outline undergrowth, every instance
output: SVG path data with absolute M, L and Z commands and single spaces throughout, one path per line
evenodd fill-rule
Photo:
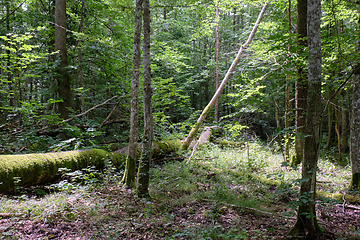
M 130 190 L 119 187 L 121 173 L 116 173 L 110 168 L 106 173 L 100 173 L 90 170 L 74 173 L 68 173 L 64 181 L 50 187 L 51 193 L 35 195 L 0 196 L 0 212 L 2 217 L 0 224 L 1 239 L 29 239 L 37 234 L 37 238 L 56 238 L 55 226 L 71 240 L 73 235 L 83 239 L 137 239 L 141 238 L 150 239 L 273 239 L 287 231 L 286 226 L 293 224 L 286 220 L 294 217 L 295 211 L 290 204 L 297 201 L 297 181 L 300 177 L 300 168 L 295 169 L 283 163 L 282 154 L 273 152 L 267 147 L 253 141 L 243 148 L 224 148 L 211 144 L 201 146 L 189 163 L 173 161 L 153 166 L 151 170 L 150 200 L 138 199 Z M 319 189 L 333 193 L 341 193 L 349 183 L 350 176 L 349 167 L 340 167 L 327 160 L 319 160 Z M 257 228 L 255 222 L 260 220 L 255 216 L 265 216 L 267 220 Z

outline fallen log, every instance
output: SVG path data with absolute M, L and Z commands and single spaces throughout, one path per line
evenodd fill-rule
M 77 151 L 71 151 L 35 154 L 9 155 L 0 155 L 0 193 L 13 193 L 16 191 L 16 187 L 25 187 L 47 183 L 58 180 L 61 177 L 58 170 L 61 168 L 66 168 L 72 171 L 79 170 L 90 166 L 94 166 L 99 170 L 104 168 L 108 159 L 118 168 L 124 164 L 128 153 L 127 148 L 122 149 L 122 150 L 111 153 L 100 149 L 96 149 Z M 179 149 L 181 145 L 180 140 L 174 140 L 172 141 L 168 141 L 154 142 L 153 147 L 153 159 L 156 161 L 169 154 L 176 153 Z
M 173 140 L 153 142 L 152 147 L 152 156 L 153 160 L 157 161 L 164 157 L 165 156 L 171 154 L 176 154 L 179 150 L 182 144 L 180 140 L 176 139 L 174 140 Z M 114 152 L 117 153 L 128 155 L 128 146 L 123 148 L 116 151 Z M 140 157 L 141 151 L 141 144 L 137 144 L 137 157 Z
M 57 180 L 61 177 L 58 172 L 59 168 L 66 168 L 73 171 L 88 167 L 89 166 L 94 166 L 98 169 L 102 169 L 106 166 L 106 161 L 110 160 L 118 167 L 125 163 L 126 155 L 122 154 L 110 153 L 104 150 L 96 149 L 90 149 L 92 150 L 71 151 L 35 154 L 9 155 L 0 155 L 0 193 L 14 193 L 17 187 L 29 187 L 27 186 L 42 184 Z

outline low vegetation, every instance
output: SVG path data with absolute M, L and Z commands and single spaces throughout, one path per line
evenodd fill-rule
M 252 142 L 243 148 L 226 148 L 211 144 L 201 146 L 188 164 L 183 161 L 171 160 L 153 165 L 151 172 L 150 200 L 137 198 L 131 190 L 122 188 L 119 184 L 122 173 L 109 166 L 102 172 L 89 168 L 74 172 L 64 170 L 62 181 L 51 185 L 28 189 L 20 188 L 17 195 L 8 196 L 4 195 L 0 197 L 0 225 L 1 239 L 279 239 L 285 236 L 295 221 L 295 210 L 298 205 L 297 192 L 300 174 L 300 170 L 289 167 L 283 160 L 283 155 L 256 142 Z M 334 233 L 333 239 L 360 239 L 359 216 L 360 208 L 342 198 L 338 201 L 331 198 L 320 198 L 317 205 L 319 219 L 323 228 Z M 351 174 L 349 166 L 337 166 L 328 158 L 324 158 L 319 162 L 318 189 L 328 196 L 349 194 L 346 189 L 350 180 Z

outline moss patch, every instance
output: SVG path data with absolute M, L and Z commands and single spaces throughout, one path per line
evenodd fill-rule
M 174 153 L 178 152 L 181 146 L 181 144 L 180 140 L 171 140 L 169 141 L 164 141 L 154 142 L 153 145 L 153 153 L 152 153 L 154 158 L 158 158 L 163 155 L 166 154 Z

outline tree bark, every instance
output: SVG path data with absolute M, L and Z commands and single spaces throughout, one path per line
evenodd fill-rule
M 334 111 L 335 113 L 335 124 L 334 122 L 335 127 L 335 131 L 337 140 L 338 156 L 338 161 L 341 162 L 342 160 L 342 156 L 341 141 L 340 126 L 340 122 L 339 113 L 340 111 L 336 106 Z
M 284 151 L 285 159 L 286 162 L 290 162 L 290 129 L 289 131 L 290 123 L 290 78 L 292 78 L 288 75 L 286 76 L 285 97 L 285 112 L 284 116 L 285 128 L 285 141 L 284 143 L 285 147 Z M 288 0 L 288 29 L 289 37 L 288 41 L 289 41 L 288 45 L 288 49 L 289 53 L 287 54 L 289 58 L 291 43 L 291 30 L 292 26 L 291 21 L 291 0 Z
M 206 118 L 212 108 L 215 104 L 222 92 L 230 78 L 230 77 L 239 61 L 240 61 L 242 54 L 250 44 L 252 41 L 257 30 L 259 24 L 263 16 L 268 3 L 266 3 L 263 7 L 251 32 L 245 44 L 241 46 L 238 52 L 236 57 L 233 62 L 225 76 L 218 89 L 208 104 L 204 109 L 202 113 L 193 127 L 185 140 L 182 145 L 182 150 L 186 150 L 187 149 L 197 133 L 202 123 Z
M 328 106 L 328 131 L 327 141 L 325 149 L 328 150 L 333 146 L 333 143 L 335 138 L 334 125 L 334 121 L 336 125 L 336 123 L 334 120 L 335 115 L 335 111 L 336 111 L 335 107 L 330 104 Z M 329 99 L 332 95 L 333 97 L 334 91 L 330 89 L 329 89 Z
M 277 137 L 277 141 L 280 149 L 283 155 L 285 161 L 285 158 L 283 146 L 283 136 L 281 132 L 281 129 L 283 129 L 283 126 L 281 118 L 281 111 L 279 105 L 279 101 L 278 99 L 274 99 L 275 108 L 275 112 L 276 128 L 278 132 Z
M 135 187 L 136 163 L 136 144 L 138 140 L 138 132 L 139 125 L 138 121 L 139 107 L 138 99 L 139 91 L 140 62 L 141 56 L 140 44 L 141 40 L 142 18 L 142 8 L 143 0 L 136 0 L 135 21 L 135 28 L 133 48 L 133 71 L 132 75 L 131 96 L 131 103 L 130 124 L 129 147 L 129 155 L 127 159 L 126 164 L 125 170 L 123 178 L 121 182 L 124 183 L 124 187 L 131 188 Z
M 81 89 L 82 87 L 80 98 L 80 111 L 83 112 L 85 111 L 85 102 L 84 85 L 85 87 L 84 80 L 84 74 L 82 64 L 83 64 L 82 53 L 82 46 L 83 40 L 80 38 L 78 42 L 78 76 Z M 85 0 L 81 0 L 81 16 L 79 28 L 79 32 L 82 33 L 83 33 L 84 22 L 85 14 Z
M 355 190 L 360 190 L 360 144 L 359 146 L 360 140 L 360 73 L 354 74 L 353 81 L 352 110 L 350 128 L 350 158 L 352 170 L 352 177 L 350 187 L 350 189 Z
M 341 137 L 342 135 L 341 144 L 342 152 L 345 153 L 349 153 L 349 111 L 348 90 L 343 90 L 342 95 L 343 109 L 342 107 L 341 118 L 342 118 L 341 123 L 342 121 L 341 130 Z
M 358 63 L 356 67 L 353 71 L 354 72 L 353 81 L 353 89 L 352 106 L 352 110 L 350 126 L 350 158 L 352 170 L 352 177 L 350 185 L 350 189 L 356 190 L 360 190 L 360 147 L 359 143 L 360 137 L 360 63 Z M 358 10 L 359 17 L 358 20 L 358 25 L 360 28 L 360 10 Z
M 11 107 L 15 107 L 15 95 L 13 83 L 13 75 L 12 73 L 13 69 L 11 69 L 11 52 L 10 50 L 6 50 L 7 58 L 7 67 L 6 65 L 7 77 L 8 86 L 9 94 L 8 92 L 9 102 L 9 106 Z M 11 30 L 10 25 L 10 5 L 11 1 L 9 0 L 7 0 L 6 3 L 6 13 L 8 17 L 7 16 L 6 23 L 6 30 L 8 34 L 9 34 Z M 8 47 L 10 48 L 11 47 L 10 43 L 8 43 Z
M 290 235 L 305 236 L 314 239 L 322 232 L 317 222 L 315 208 L 316 198 L 316 180 L 317 162 L 319 154 L 320 121 L 321 105 L 321 40 L 320 29 L 321 7 L 321 0 L 308 0 L 308 14 L 307 18 L 308 40 L 309 59 L 308 64 L 308 77 L 309 85 L 307 99 L 307 111 L 305 128 L 306 132 L 304 149 L 304 153 L 302 165 L 302 180 L 300 188 L 300 194 L 299 198 L 300 204 L 297 215 L 297 222 L 290 232 Z
M 150 25 L 151 20 L 150 15 L 150 7 L 149 0 L 144 0 L 143 4 L 144 18 L 143 16 L 144 28 L 144 34 L 143 55 L 144 77 L 143 99 L 144 113 L 144 134 L 142 144 L 142 154 L 140 160 L 138 172 L 138 176 L 137 195 L 140 197 L 150 197 L 148 187 L 149 189 L 149 172 L 152 155 L 153 129 L 152 104 L 151 103 L 152 94 L 151 81 L 151 69 L 150 46 L 150 34 L 151 30 Z
M 307 90 L 308 84 L 306 67 L 304 67 L 302 62 L 300 62 L 297 67 L 298 75 L 296 82 L 295 89 L 295 107 L 296 111 L 295 122 L 296 128 L 295 151 L 295 155 L 292 160 L 291 165 L 297 165 L 301 163 L 303 158 L 304 143 L 305 131 L 306 113 L 307 103 Z M 297 28 L 298 40 L 299 54 L 303 55 L 304 51 L 307 46 L 307 0 L 298 0 L 297 5 Z
M 69 114 L 69 109 L 71 106 L 72 100 L 71 91 L 70 78 L 67 67 L 68 67 L 67 57 L 66 36 L 66 0 L 56 0 L 55 3 L 55 51 L 59 51 L 57 58 L 58 58 L 60 62 L 57 69 L 58 75 L 57 81 L 58 85 L 58 98 L 63 101 L 58 103 L 58 112 L 63 120 L 64 119 L 68 118 Z
M 216 37 L 215 50 L 215 60 L 216 64 L 215 75 L 215 90 L 216 92 L 219 87 L 219 48 L 220 43 L 219 45 L 219 5 L 217 2 L 216 9 L 216 31 L 215 29 L 216 34 L 215 39 Z M 219 120 L 219 103 L 218 98 L 215 103 L 215 121 L 218 122 Z M 235 18 L 235 15 L 234 16 Z

